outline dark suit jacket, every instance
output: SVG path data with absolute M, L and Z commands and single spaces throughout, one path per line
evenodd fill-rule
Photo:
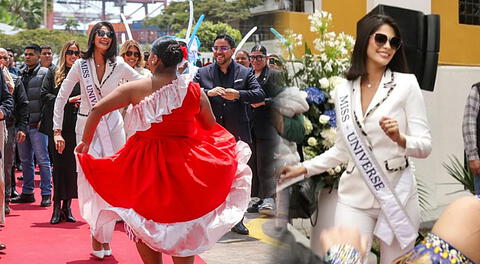
M 55 72 L 55 67 L 53 70 L 49 70 L 43 81 L 41 89 L 41 98 L 43 103 L 43 107 L 40 127 L 39 131 L 53 138 L 53 115 L 55 100 L 60 89 L 60 85 L 56 86 L 54 82 Z M 62 128 L 62 133 L 66 133 L 75 134 L 75 128 L 77 117 L 77 113 L 78 109 L 76 108 L 74 103 L 67 103 L 64 108 L 64 116 Z M 71 97 L 78 95 L 80 95 L 80 86 L 77 82 L 70 96 Z
M 10 117 L 13 111 L 13 97 L 10 93 L 5 82 L 4 77 L 2 72 L 0 72 L 0 109 L 3 113 L 5 117 L 0 120 L 8 119 L 6 118 Z
M 266 100 L 265 98 L 266 105 L 261 106 L 253 109 L 253 131 L 256 138 L 265 138 L 263 139 L 273 138 L 277 133 L 273 121 L 273 115 L 272 110 L 270 105 L 274 97 L 284 90 L 284 84 L 282 80 L 282 76 L 281 72 L 276 70 L 265 67 L 261 74 L 257 78 L 257 80 L 261 86 L 266 95 Z
M 15 85 L 13 96 L 14 104 L 13 113 L 10 117 L 6 119 L 6 126 L 9 127 L 14 126 L 26 134 L 28 132 L 29 118 L 28 98 L 22 81 L 20 77 L 11 73 L 12 80 L 13 78 Z
M 252 142 L 250 130 L 251 128 L 250 119 L 248 113 L 251 104 L 256 103 L 263 102 L 265 97 L 264 93 L 257 81 L 251 69 L 247 68 L 232 61 L 233 66 L 228 74 L 233 74 L 233 87 L 221 86 L 225 88 L 233 88 L 239 91 L 240 98 L 232 101 L 226 100 L 219 96 L 213 97 L 209 97 L 213 112 L 217 122 L 234 135 L 237 140 L 241 140 L 248 143 Z M 218 79 L 216 70 L 217 64 L 215 63 L 199 69 L 193 81 L 198 82 L 205 92 L 207 92 L 218 85 Z

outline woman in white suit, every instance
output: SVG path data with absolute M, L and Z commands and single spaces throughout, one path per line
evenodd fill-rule
M 64 111 L 64 107 L 75 84 L 80 83 L 80 104 L 75 131 L 77 142 L 80 142 L 87 117 L 92 107 L 101 99 L 113 91 L 119 85 L 120 79 L 131 81 L 143 78 L 136 71 L 123 61 L 116 61 L 117 51 L 116 35 L 112 24 L 108 22 L 98 22 L 92 29 L 89 36 L 87 51 L 82 53 L 82 58 L 75 62 L 62 84 L 55 102 L 53 123 L 55 147 L 60 154 L 66 145 L 61 133 Z M 111 250 L 109 245 L 114 229 L 115 221 L 102 226 L 104 228 L 96 228 L 98 213 L 108 205 L 92 188 L 77 165 L 78 175 L 78 197 L 81 216 L 89 223 L 92 236 L 92 255 L 100 258 L 111 255 Z M 121 115 L 118 111 L 114 111 L 102 120 L 100 125 L 95 134 L 95 138 L 89 153 L 95 157 L 101 157 L 114 154 L 125 143 L 126 139 Z
M 417 80 L 413 74 L 407 74 L 406 62 L 399 28 L 391 18 L 381 15 L 374 15 L 360 21 L 357 37 L 352 56 L 351 66 L 346 76 L 348 81 L 336 87 L 337 137 L 335 145 L 324 153 L 297 166 L 290 166 L 283 169 L 282 181 L 303 174 L 307 177 L 319 174 L 342 163 L 347 163 L 347 168 L 340 179 L 335 217 L 335 225 L 353 227 L 357 228 L 372 241 L 374 235 L 380 239 L 381 263 L 387 263 L 413 248 L 420 222 L 417 192 L 415 179 L 410 167 L 411 163 L 408 157 L 425 158 L 431 153 L 431 138 L 423 98 Z

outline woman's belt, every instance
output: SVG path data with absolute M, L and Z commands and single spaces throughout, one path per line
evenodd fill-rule
M 407 157 L 405 156 L 400 156 L 402 157 L 397 157 L 389 159 L 384 161 L 386 171 L 390 172 L 394 172 L 403 170 L 409 167 L 409 162 Z M 347 166 L 347 173 L 351 174 L 356 166 L 354 162 L 353 165 L 350 169 Z

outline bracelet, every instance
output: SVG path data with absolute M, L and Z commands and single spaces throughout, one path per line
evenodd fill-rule
M 56 136 L 61 135 L 62 130 L 60 129 L 56 129 L 53 131 L 53 135 Z
M 333 264 L 360 264 L 361 262 L 360 254 L 353 246 L 345 244 L 341 244 L 343 245 L 336 245 L 330 248 L 327 252 L 324 259 L 326 263 Z

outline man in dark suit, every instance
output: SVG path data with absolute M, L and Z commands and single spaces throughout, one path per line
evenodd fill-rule
M 234 135 L 237 140 L 241 140 L 249 144 L 252 144 L 251 129 L 251 123 L 249 115 L 251 104 L 260 103 L 264 101 L 265 95 L 251 70 L 233 61 L 232 57 L 235 51 L 235 41 L 229 35 L 223 34 L 217 36 L 212 47 L 215 63 L 199 69 L 194 79 L 195 82 L 198 82 L 208 96 L 217 122 Z M 248 229 L 241 222 L 234 227 L 232 231 L 242 234 L 248 234 Z

